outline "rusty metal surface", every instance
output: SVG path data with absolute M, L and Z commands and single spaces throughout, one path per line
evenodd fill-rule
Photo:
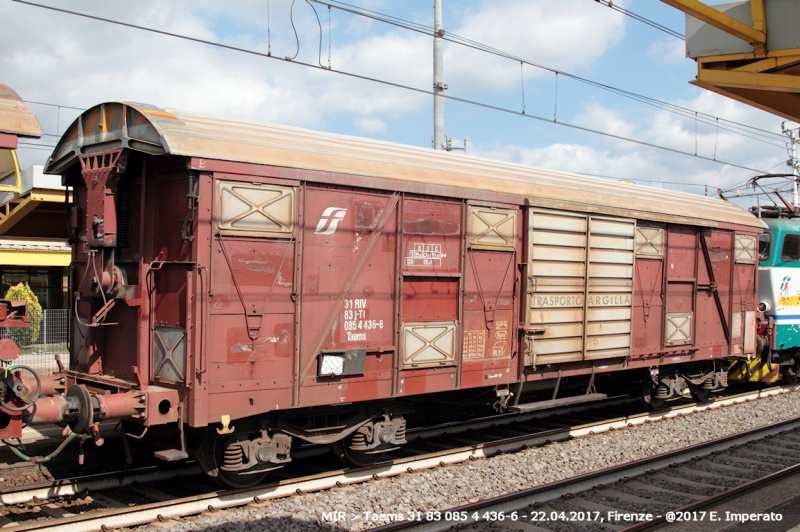
M 39 138 L 42 134 L 42 129 L 37 118 L 32 114 L 18 94 L 8 86 L 0 83 L 0 133 L 6 133 L 23 137 Z
M 737 206 L 720 200 L 630 184 L 624 184 L 569 173 L 530 168 L 520 165 L 359 138 L 241 120 L 219 118 L 136 103 L 106 103 L 88 110 L 76 120 L 59 143 L 45 172 L 58 173 L 72 163 L 74 158 L 97 144 L 127 146 L 147 153 L 180 155 L 340 173 L 475 189 L 527 196 L 543 207 L 594 212 L 642 219 L 716 227 L 719 222 L 762 228 L 762 223 Z
M 345 406 L 422 394 L 716 359 L 731 353 L 723 323 L 749 323 L 746 311 L 755 305 L 754 264 L 746 261 L 733 265 L 734 238 L 741 235 L 740 256 L 762 223 L 728 204 L 694 196 L 659 192 L 660 205 L 648 187 L 635 188 L 580 177 L 289 128 L 207 118 L 137 105 L 107 104 L 85 112 L 63 137 L 47 170 L 64 174 L 65 183 L 75 186 L 75 202 L 70 209 L 71 234 L 86 243 L 72 248 L 71 291 L 76 314 L 84 324 L 105 316 L 110 327 L 85 327 L 76 322 L 71 344 L 70 382 L 120 393 L 132 389 L 151 389 L 147 405 L 136 419 L 146 426 L 185 421 L 194 428 L 216 423 L 226 416 L 243 430 L 239 419 L 297 408 Z M 114 167 L 102 154 L 127 153 L 126 168 L 99 194 L 76 164 L 80 157 L 92 170 Z M 109 225 L 95 221 L 111 215 L 107 205 L 115 205 L 117 254 L 106 252 Z M 357 360 L 339 372 L 322 362 Z M 152 395 L 158 383 L 175 389 L 172 396 Z M 126 416 L 135 405 L 124 399 L 114 410 Z M 526 335 L 538 326 L 546 331 L 528 346 Z M 667 313 L 672 320 L 671 341 L 664 341 Z M 541 208 L 547 200 L 559 210 Z M 744 337 L 734 343 L 744 350 Z

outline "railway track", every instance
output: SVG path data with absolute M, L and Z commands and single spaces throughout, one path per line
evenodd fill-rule
M 290 477 L 249 489 L 219 491 L 209 486 L 206 476 L 186 477 L 196 472 L 196 466 L 189 464 L 174 471 L 146 470 L 31 486 L 0 490 L 0 500 L 7 510 L 0 524 L 9 530 L 98 530 L 132 526 L 152 522 L 167 522 L 171 519 L 248 505 L 265 505 L 271 499 L 339 487 L 492 456 L 606 431 L 611 431 L 747 401 L 795 390 L 797 386 L 771 389 L 726 397 L 704 405 L 689 404 L 658 413 L 632 412 L 609 419 L 585 421 L 602 413 L 601 405 L 594 405 L 595 415 L 591 413 L 592 405 L 577 405 L 548 412 L 521 414 L 424 428 L 409 434 L 410 443 L 404 454 L 371 467 L 304 474 L 288 469 L 280 474 Z M 544 419 L 545 429 L 526 434 L 519 434 L 518 426 L 542 417 L 569 414 L 573 417 L 558 420 L 572 425 L 549 427 Z M 159 490 L 157 482 L 175 478 L 187 490 L 194 488 L 195 492 L 186 496 L 172 495 Z M 122 500 L 106 495 L 109 489 L 118 490 L 127 485 L 126 493 L 149 494 L 150 499 Z M 630 406 L 625 399 L 611 399 L 606 406 L 618 412 Z M 297 460 L 299 470 L 316 467 L 310 460 Z M 321 453 L 319 449 L 307 448 L 308 457 Z M 514 426 L 514 430 L 498 429 L 498 425 Z M 488 437 L 477 428 L 482 428 L 490 433 Z M 14 522 L 15 515 L 21 518 L 19 523 Z M 455 442 L 442 443 L 453 437 Z M 136 487 L 148 482 L 146 488 Z
M 757 521 L 767 530 L 768 523 L 778 523 L 784 518 L 774 507 L 793 501 L 800 485 L 800 417 L 767 426 L 538 487 L 441 511 L 420 514 L 417 521 L 409 520 L 375 528 L 373 532 L 431 532 L 449 530 L 484 532 L 513 529 L 529 532 L 544 532 L 581 529 L 632 532 L 660 529 L 669 526 L 670 530 L 694 531 L 701 529 L 705 531 L 726 530 L 742 523 Z M 788 523 L 773 530 L 784 530 L 797 523 Z

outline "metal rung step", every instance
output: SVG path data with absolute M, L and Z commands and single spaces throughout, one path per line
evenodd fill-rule
M 155 458 L 165 461 L 169 462 L 173 462 L 187 459 L 189 454 L 185 452 L 178 449 L 166 449 L 164 450 L 156 451 L 154 454 Z
M 596 401 L 602 400 L 607 398 L 607 394 L 599 393 L 594 393 L 577 396 L 569 397 L 558 399 L 541 401 L 537 402 L 510 406 L 508 409 L 511 412 L 528 412 L 547 409 L 557 407 Z

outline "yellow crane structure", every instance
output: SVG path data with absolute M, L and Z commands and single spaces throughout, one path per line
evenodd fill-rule
M 796 122 L 800 122 L 800 31 L 800 2 L 796 0 L 748 0 L 711 6 L 697 0 L 660 0 L 687 14 L 686 29 L 687 56 L 697 60 L 697 78 L 690 83 Z

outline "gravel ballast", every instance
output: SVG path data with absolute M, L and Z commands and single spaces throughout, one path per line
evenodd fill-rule
M 363 530 L 391 522 L 394 515 L 416 512 L 441 511 L 457 506 L 576 476 L 800 416 L 800 391 L 776 396 L 619 430 L 556 443 L 511 454 L 339 488 L 269 501 L 265 505 L 223 511 L 208 517 L 188 517 L 181 524 L 169 528 L 139 527 L 138 531 L 153 530 L 176 532 L 203 530 L 309 531 L 314 530 Z M 343 512 L 344 518 L 333 520 L 328 512 Z M 730 465 L 737 465 L 732 455 Z

